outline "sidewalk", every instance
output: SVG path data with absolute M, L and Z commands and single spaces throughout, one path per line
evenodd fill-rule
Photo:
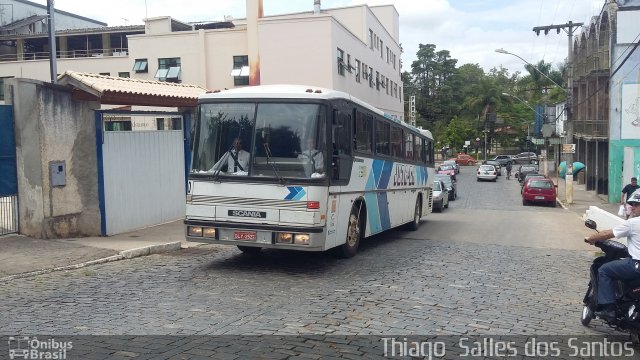
M 573 184 L 573 200 L 571 204 L 567 203 L 566 194 L 566 189 L 565 180 L 557 177 L 556 172 L 552 165 L 548 165 L 550 166 L 548 171 L 549 177 L 557 186 L 557 199 L 559 203 L 565 209 L 573 212 L 582 217 L 591 206 L 596 206 L 616 216 L 620 204 L 616 203 L 608 203 L 608 195 L 598 194 L 594 191 L 587 191 L 585 184 L 579 185 L 575 180 Z M 542 165 L 540 165 L 540 171 L 542 174 Z
M 4 281 L 54 271 L 75 269 L 90 265 L 126 259 L 163 252 L 178 250 L 182 248 L 202 245 L 198 243 L 184 241 L 184 226 L 182 220 L 172 222 L 110 237 L 95 237 L 49 240 L 36 239 L 20 235 L 7 235 L 0 238 L 0 281 Z

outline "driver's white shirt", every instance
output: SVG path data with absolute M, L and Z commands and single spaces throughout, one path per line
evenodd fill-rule
M 232 150 L 224 154 L 213 167 L 209 170 L 210 172 L 217 171 L 224 165 L 225 157 L 227 164 L 227 173 L 236 173 L 247 172 L 249 163 L 250 155 L 247 151 L 241 149 L 237 153 L 235 149 Z M 241 166 L 243 170 L 238 169 L 234 169 L 235 161 L 231 154 L 237 157 L 239 165 Z
M 614 236 L 617 238 L 627 237 L 627 243 L 628 251 L 631 256 L 634 260 L 640 260 L 640 216 L 638 217 L 634 217 L 627 220 L 616 226 L 612 229 Z

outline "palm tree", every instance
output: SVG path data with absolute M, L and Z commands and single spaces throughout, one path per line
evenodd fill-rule
M 472 85 L 473 92 L 475 95 L 468 97 L 464 105 L 471 110 L 478 111 L 480 116 L 484 119 L 488 113 L 495 112 L 495 107 L 507 98 L 502 93 L 502 91 L 495 83 L 493 79 L 484 77 L 477 84 Z

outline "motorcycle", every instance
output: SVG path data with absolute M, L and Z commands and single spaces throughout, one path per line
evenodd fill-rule
M 637 343 L 640 335 L 640 278 L 628 281 L 618 281 L 615 306 L 616 308 L 616 319 L 609 321 L 605 319 L 601 319 L 610 326 L 622 331 L 629 332 Z M 590 279 L 584 299 L 581 320 L 582 325 L 588 326 L 592 319 L 596 317 L 595 313 L 597 305 L 598 269 L 604 264 L 608 262 L 629 257 L 628 248 L 623 244 L 613 240 L 603 240 L 595 243 L 595 246 L 599 248 L 603 251 L 604 255 L 596 258 L 593 262 L 590 269 Z M 589 228 L 597 231 L 597 224 L 592 220 L 589 219 L 585 221 L 585 226 Z

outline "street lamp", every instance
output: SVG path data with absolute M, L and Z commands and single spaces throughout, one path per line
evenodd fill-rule
M 498 53 L 511 55 L 516 57 L 523 61 L 525 63 L 529 65 L 535 70 L 542 75 L 552 83 L 567 93 L 568 93 L 568 90 L 565 90 L 563 86 L 560 85 L 536 67 L 518 55 L 507 51 L 501 48 L 494 51 Z
M 515 98 L 524 104 L 532 110 L 539 116 L 543 116 L 540 114 L 524 100 L 520 98 L 515 95 L 514 95 L 508 93 L 504 93 L 503 91 L 502 95 L 511 97 Z

